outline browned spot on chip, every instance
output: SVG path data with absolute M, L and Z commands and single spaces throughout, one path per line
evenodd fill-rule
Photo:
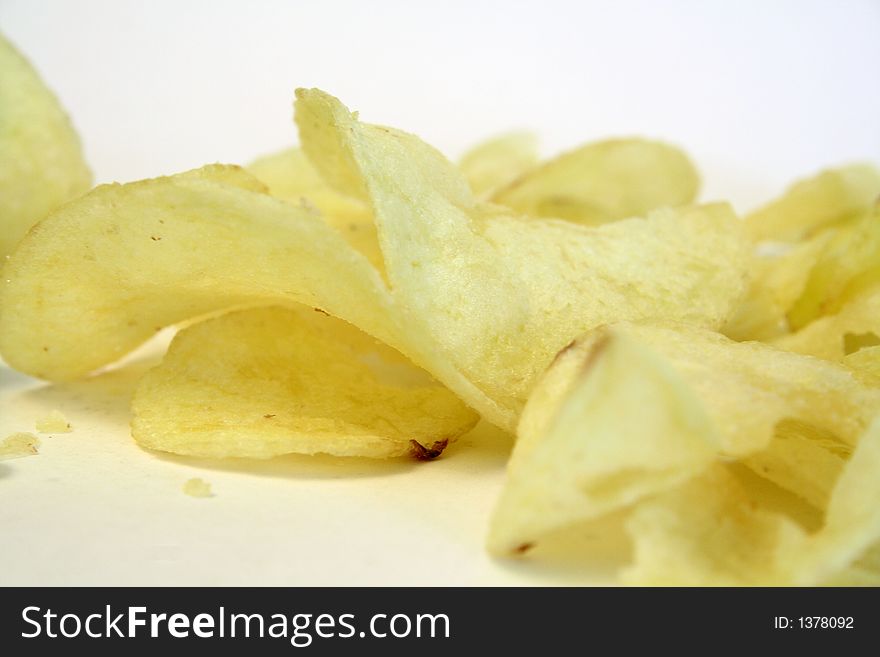
M 535 547 L 535 543 L 531 542 L 526 542 L 517 546 L 513 549 L 513 553 L 520 555 L 524 554 Z
M 429 447 L 424 446 L 415 440 L 410 440 L 410 453 L 416 460 L 423 461 L 428 461 L 439 457 L 448 445 L 448 439 L 444 439 L 434 443 Z
M 161 236 L 151 236 L 151 240 L 155 241 L 159 241 L 162 239 Z
M 331 316 L 327 312 L 320 308 L 315 307 L 313 310 L 327 316 Z
M 582 368 L 582 373 L 588 372 L 593 366 L 599 357 L 607 348 L 611 341 L 612 336 L 606 331 L 601 335 L 584 361 Z
M 551 366 L 557 362 L 562 356 L 574 347 L 575 347 L 578 342 L 577 338 L 573 339 L 566 345 L 560 350 L 557 353 L 552 361 Z
M 263 417 L 267 419 L 270 419 L 275 417 L 275 414 L 264 414 Z

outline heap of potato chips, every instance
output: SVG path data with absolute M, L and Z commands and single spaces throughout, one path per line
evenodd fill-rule
M 741 221 L 727 204 L 694 205 L 699 177 L 687 157 L 673 146 L 637 138 L 597 142 L 540 164 L 530 135 L 510 134 L 473 149 L 457 167 L 412 134 L 362 122 L 334 97 L 318 90 L 297 90 L 296 119 L 302 147 L 263 158 L 247 168 L 217 165 L 149 181 L 100 186 L 83 195 L 89 179 L 75 136 L 57 102 L 10 45 L 0 42 L 0 208 L 6 252 L 18 244 L 5 266 L 0 304 L 0 353 L 13 368 L 51 381 L 76 379 L 114 362 L 166 326 L 182 324 L 162 364 L 144 377 L 134 399 L 133 437 L 144 447 L 185 455 L 264 458 L 286 453 L 431 459 L 481 418 L 517 435 L 507 481 L 491 523 L 489 546 L 496 555 L 518 554 L 612 518 L 622 522 L 635 548 L 624 581 L 645 584 L 877 584 L 880 576 L 880 174 L 867 164 L 829 171 L 795 185 L 784 196 Z

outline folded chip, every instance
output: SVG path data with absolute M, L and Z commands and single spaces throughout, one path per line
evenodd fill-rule
M 880 392 L 841 365 L 787 352 L 759 343 L 737 343 L 711 331 L 683 325 L 663 326 L 628 323 L 597 329 L 563 350 L 536 387 L 523 413 L 505 487 L 491 524 L 490 549 L 502 553 L 537 543 L 542 535 L 615 511 L 695 477 L 716 463 L 738 461 L 759 476 L 818 509 L 824 509 L 845 463 L 873 418 L 880 412 Z
M 29 62 L 0 34 L 0 264 L 32 226 L 61 204 L 86 192 L 92 184 L 91 173 L 84 161 L 79 138 L 55 95 L 49 90 Z
M 699 177 L 692 163 L 681 150 L 661 142 L 632 138 L 603 141 L 586 145 L 546 162 L 517 178 L 507 186 L 496 191 L 491 200 L 528 215 L 560 218 L 588 225 L 596 225 L 629 217 L 642 217 L 659 207 L 689 204 L 695 200 L 699 187 Z
M 451 388 L 490 421 L 511 429 L 536 379 L 560 348 L 578 335 L 601 324 L 627 319 L 677 319 L 717 329 L 727 320 L 743 290 L 748 249 L 737 220 L 726 204 L 658 211 L 645 219 L 633 219 L 593 228 L 562 221 L 526 216 L 476 202 L 462 174 L 435 150 L 412 135 L 358 121 L 339 101 L 319 90 L 297 91 L 296 117 L 303 149 L 323 176 L 341 192 L 370 202 L 376 222 L 388 280 L 408 337 L 395 345 Z M 466 380 L 473 388 L 462 387 L 452 373 Z
M 7 263 L 0 301 L 0 351 L 7 363 L 23 372 L 53 381 L 78 378 L 125 355 L 163 327 L 209 313 L 241 305 L 299 302 L 348 320 L 382 340 L 389 335 L 388 307 L 392 302 L 379 273 L 328 224 L 310 211 L 270 197 L 261 183 L 238 167 L 213 165 L 192 172 L 124 185 L 103 185 L 45 218 L 22 242 Z
M 308 208 L 271 197 L 257 180 L 238 168 L 215 165 L 194 172 L 130 184 L 103 186 L 52 214 L 21 245 L 8 264 L 1 300 L 17 311 L 0 315 L 0 350 L 12 366 L 39 377 L 60 380 L 83 375 L 122 356 L 164 326 L 240 305 L 296 302 L 318 308 L 351 323 L 406 355 L 493 423 L 512 429 L 535 381 L 561 347 L 582 332 L 611 321 L 672 318 L 716 329 L 726 322 L 743 290 L 748 246 L 728 205 L 714 205 L 657 211 L 649 217 L 590 228 L 563 221 L 530 217 L 476 201 L 464 176 L 438 152 L 412 135 L 359 122 L 338 100 L 322 92 L 300 90 L 296 107 L 303 149 L 322 178 L 340 194 L 366 203 L 375 219 L 386 278 L 326 220 Z
M 422 459 L 437 457 L 447 444 L 472 427 L 478 419 L 455 395 L 392 349 L 345 322 L 305 307 L 270 307 L 236 311 L 183 328 L 174 339 L 162 364 L 143 377 L 133 400 L 132 436 L 143 447 L 184 455 L 215 458 L 237 457 L 264 458 L 290 453 L 377 457 L 382 458 L 409 454 Z
M 621 574 L 624 582 L 642 585 L 807 585 L 850 585 L 877 586 L 880 582 L 880 489 L 880 425 L 879 418 L 870 425 L 836 481 L 830 499 L 817 530 L 806 528 L 783 510 L 769 506 L 748 479 L 738 475 L 735 467 L 717 465 L 700 477 L 678 488 L 638 505 L 629 518 L 628 529 L 635 543 L 634 563 Z
M 489 198 L 494 192 L 518 179 L 536 166 L 538 161 L 537 146 L 537 138 L 530 132 L 513 132 L 490 139 L 477 145 L 464 154 L 459 163 L 459 168 L 467 179 L 474 194 L 481 197 Z
M 855 164 L 848 166 L 824 171 L 810 178 L 796 182 L 783 195 L 748 215 L 745 222 L 748 233 L 755 241 L 797 241 L 814 234 L 818 231 L 864 213 L 874 204 L 880 194 L 880 172 L 872 164 Z
M 880 286 L 874 286 L 860 293 L 846 303 L 837 313 L 817 318 L 796 332 L 779 337 L 772 342 L 780 348 L 829 360 L 839 360 L 845 356 L 859 351 L 862 347 L 880 345 Z
M 293 148 L 259 158 L 248 166 L 247 170 L 265 184 L 273 196 L 314 211 L 327 223 L 336 229 L 349 244 L 366 257 L 374 267 L 381 271 L 383 263 L 377 240 L 375 224 L 368 206 L 362 201 L 339 193 L 322 179 L 301 149 Z

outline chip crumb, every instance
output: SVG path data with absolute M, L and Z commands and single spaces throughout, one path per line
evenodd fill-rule
M 63 414 L 55 408 L 48 415 L 43 418 L 36 421 L 35 426 L 36 430 L 41 433 L 70 433 L 73 429 L 71 425 Z
M 9 435 L 0 444 L 0 461 L 38 454 L 39 440 L 35 434 L 20 432 Z
M 185 494 L 192 497 L 203 498 L 212 497 L 211 484 L 200 478 L 191 478 L 185 482 L 182 489 Z

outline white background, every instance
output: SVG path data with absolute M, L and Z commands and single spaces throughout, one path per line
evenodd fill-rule
M 705 174 L 704 198 L 729 198 L 742 210 L 775 194 L 794 177 L 849 160 L 880 160 L 880 3 L 868 0 L 809 1 L 447 2 L 94 1 L 0 0 L 0 30 L 27 54 L 71 113 L 99 182 L 124 181 L 174 172 L 216 161 L 245 163 L 256 156 L 295 143 L 290 104 L 295 86 L 318 86 L 333 93 L 366 119 L 414 131 L 453 157 L 486 135 L 513 128 L 535 128 L 548 154 L 600 136 L 640 134 L 668 139 L 688 149 Z M 45 386 L 2 369 L 0 432 L 33 430 L 33 421 L 51 407 L 64 410 L 78 429 L 72 434 L 45 439 L 40 456 L 0 464 L 1 583 L 55 583 L 504 584 L 603 581 L 592 566 L 570 567 L 564 558 L 538 565 L 493 563 L 481 551 L 487 518 L 501 482 L 509 440 L 489 430 L 470 438 L 438 462 L 421 466 L 293 457 L 266 464 L 195 464 L 143 453 L 127 438 L 127 394 L 132 382 L 124 375 L 71 386 Z M 216 497 L 197 501 L 179 493 L 189 476 L 202 476 L 213 483 Z

